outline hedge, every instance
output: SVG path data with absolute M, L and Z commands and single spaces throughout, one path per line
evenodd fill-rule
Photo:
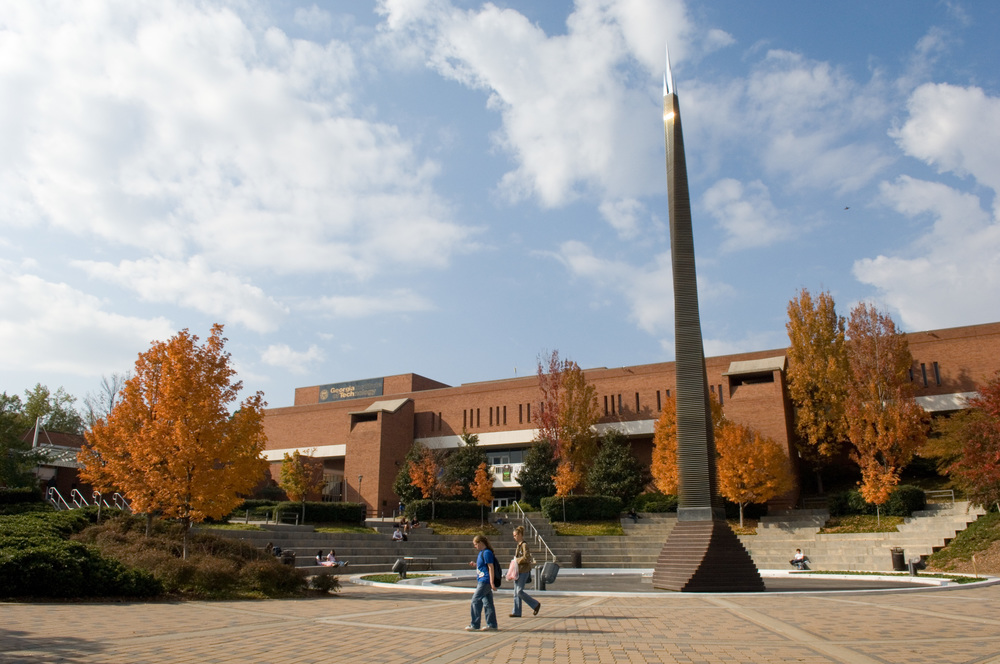
M 861 514 L 868 514 L 872 515 L 879 513 L 884 516 L 911 516 L 913 512 L 926 508 L 926 497 L 924 492 L 921 488 L 910 485 L 900 485 L 893 490 L 885 504 L 878 507 L 865 501 L 858 490 L 851 490 L 831 495 L 828 500 L 828 508 L 831 516 L 841 516 Z
M 551 521 L 559 521 L 606 520 L 619 518 L 623 508 L 623 503 L 620 498 L 611 496 L 569 496 L 562 498 L 553 496 L 541 499 L 541 509 L 544 516 Z
M 431 519 L 480 519 L 484 507 L 475 501 L 453 501 L 439 500 L 434 502 L 432 515 L 432 500 L 423 499 L 409 502 L 404 509 L 407 517 L 415 517 L 421 521 L 427 521 Z M 485 511 L 490 512 L 488 506 Z
M 305 501 L 305 523 L 348 523 L 355 524 L 363 522 L 365 517 L 365 507 L 358 503 Z M 302 515 L 303 506 L 302 502 L 282 501 L 275 506 L 279 512 Z
M 653 492 L 647 492 L 639 495 L 634 502 L 633 507 L 637 512 L 658 513 L 676 512 L 678 508 L 678 499 L 676 495 Z
M 0 505 L 18 504 L 27 503 L 44 503 L 42 495 L 38 489 L 31 487 L 20 487 L 12 488 L 2 487 L 0 490 Z

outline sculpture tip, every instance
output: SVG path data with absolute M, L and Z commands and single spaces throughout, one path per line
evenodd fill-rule
M 666 63 L 664 79 L 664 96 L 674 93 L 674 87 L 670 63 L 669 52 L 669 47 L 665 46 L 666 59 Z

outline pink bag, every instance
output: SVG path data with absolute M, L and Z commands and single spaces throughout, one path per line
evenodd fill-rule
M 519 575 L 518 569 L 518 565 L 516 559 L 512 559 L 506 573 L 505 578 L 510 581 L 516 581 Z

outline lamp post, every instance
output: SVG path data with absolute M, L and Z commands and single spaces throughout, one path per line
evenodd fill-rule
M 358 479 L 358 488 L 357 486 L 359 502 L 364 509 L 364 504 L 363 500 L 361 496 L 361 486 L 363 475 L 359 474 Z M 367 516 L 366 511 L 364 516 Z

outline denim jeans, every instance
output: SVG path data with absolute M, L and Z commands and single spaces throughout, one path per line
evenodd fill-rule
M 530 571 L 520 573 L 514 584 L 514 605 L 512 614 L 519 617 L 522 613 L 522 600 L 530 606 L 534 610 L 539 606 L 539 602 L 528 595 L 524 590 Z
M 486 625 L 494 628 L 498 627 L 496 611 L 495 611 L 492 588 L 488 582 L 485 583 L 478 583 L 471 602 L 471 620 L 470 625 L 477 629 L 481 627 L 481 613 L 485 610 Z

